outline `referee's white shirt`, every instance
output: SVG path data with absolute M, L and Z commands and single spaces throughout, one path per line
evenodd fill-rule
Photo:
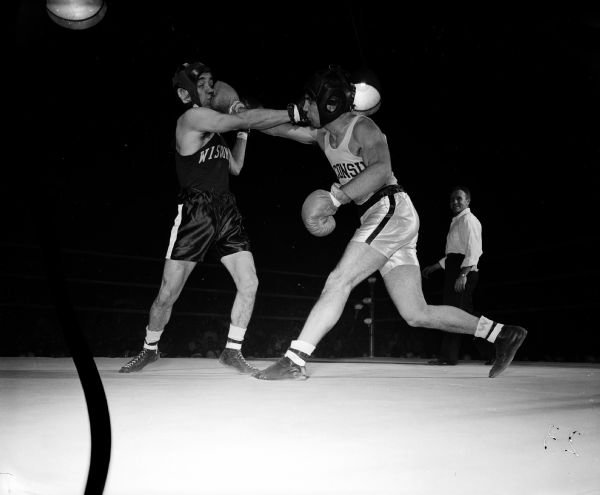
M 472 271 L 478 271 L 477 266 L 479 259 L 482 254 L 482 229 L 481 224 L 477 218 L 471 213 L 470 208 L 465 208 L 463 211 L 452 219 L 447 237 L 445 253 L 447 255 L 453 253 L 465 255 L 460 267 L 473 266 Z M 441 266 L 445 269 L 446 256 L 439 261 Z

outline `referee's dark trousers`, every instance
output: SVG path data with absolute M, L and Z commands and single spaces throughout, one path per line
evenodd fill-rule
M 475 271 L 470 271 L 467 276 L 466 286 L 464 292 L 456 292 L 455 287 L 456 280 L 461 272 L 461 265 L 464 259 L 464 255 L 451 253 L 446 256 L 444 275 L 443 304 L 459 308 L 474 315 L 473 294 L 478 282 L 479 276 L 479 272 Z M 439 360 L 447 362 L 450 364 L 456 364 L 459 358 L 461 340 L 463 335 L 458 333 L 443 332 Z

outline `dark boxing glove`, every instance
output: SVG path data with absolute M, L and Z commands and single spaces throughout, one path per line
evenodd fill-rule
M 302 126 L 310 126 L 310 121 L 308 115 L 299 104 L 294 103 L 290 103 L 287 107 L 289 118 L 291 123 L 295 125 Z
M 302 219 L 307 230 L 313 235 L 320 237 L 328 235 L 335 229 L 336 223 L 333 215 L 337 212 L 337 208 L 334 204 L 331 194 L 327 191 L 319 189 L 308 195 L 303 204 L 301 213 Z

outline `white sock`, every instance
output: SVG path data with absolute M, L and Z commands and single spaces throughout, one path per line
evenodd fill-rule
M 290 347 L 286 353 L 285 356 L 300 366 L 306 366 L 306 361 L 302 357 L 309 357 L 312 353 L 316 346 L 304 341 L 297 340 L 291 342 Z
M 477 328 L 475 333 L 475 337 L 483 338 L 492 343 L 495 342 L 496 338 L 504 325 L 500 324 L 481 316 L 478 322 Z
M 237 327 L 232 324 L 230 324 L 227 343 L 226 344 L 226 348 L 232 349 L 239 350 L 241 349 L 245 334 L 246 328 Z
M 309 356 L 313 353 L 316 347 L 316 346 L 313 345 L 307 342 L 299 340 L 296 340 L 291 342 L 290 347 L 306 354 Z
M 150 350 L 158 350 L 158 343 L 164 330 L 156 331 L 151 331 L 147 325 L 146 330 L 146 335 L 143 347 Z

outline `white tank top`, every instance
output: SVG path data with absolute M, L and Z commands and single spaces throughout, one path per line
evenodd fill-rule
M 342 140 L 336 148 L 333 148 L 330 143 L 330 133 L 327 129 L 324 136 L 324 152 L 331 165 L 339 183 L 343 185 L 351 180 L 367 168 L 361 157 L 354 154 L 349 150 L 349 144 L 355 124 L 361 118 L 369 118 L 365 116 L 357 115 L 353 119 L 348 126 Z M 362 197 L 355 199 L 355 203 L 361 204 L 369 198 L 375 191 L 373 191 Z M 386 185 L 398 184 L 393 172 Z

